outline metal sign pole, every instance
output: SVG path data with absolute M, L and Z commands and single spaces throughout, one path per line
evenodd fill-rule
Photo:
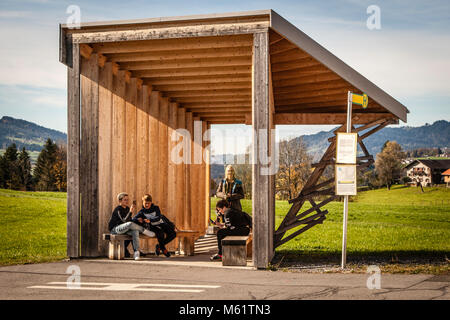
M 343 226 L 343 234 L 342 251 L 341 268 L 344 269 L 346 265 L 346 255 L 347 233 L 348 210 L 349 197 L 350 196 L 346 195 L 344 197 L 344 203 Z M 351 133 L 351 129 L 352 107 L 352 92 L 348 90 L 347 113 L 347 122 L 346 131 L 347 133 Z

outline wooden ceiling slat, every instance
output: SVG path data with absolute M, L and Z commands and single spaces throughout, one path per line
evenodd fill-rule
M 311 90 L 313 89 L 308 90 L 298 91 L 290 93 L 282 93 L 284 94 L 277 93 L 274 97 L 275 101 L 282 100 L 287 100 L 303 98 L 307 98 L 317 96 L 327 95 L 342 94 L 347 94 L 348 91 L 352 91 L 353 87 L 350 86 L 345 84 L 343 84 L 339 87 L 330 89 L 328 88 L 320 90 Z
M 149 61 L 161 61 L 181 59 L 213 58 L 243 57 L 252 57 L 252 46 L 247 46 L 245 47 L 234 47 L 214 48 L 204 49 L 182 50 L 156 51 L 152 52 L 126 53 L 108 54 L 106 55 L 109 61 L 116 62 Z
M 252 61 L 251 57 L 236 57 L 232 58 L 218 58 L 196 59 L 177 60 L 155 61 L 143 61 L 129 62 L 119 63 L 120 67 L 131 71 L 136 70 L 156 70 L 192 68 L 200 68 L 205 67 L 213 68 L 227 66 L 251 66 Z
M 251 75 L 251 66 L 246 66 L 236 67 L 231 67 L 209 68 L 196 68 L 174 69 L 170 69 L 147 71 L 134 71 L 133 74 L 135 77 L 146 78 L 144 77 L 159 78 L 163 77 L 165 78 L 173 76 L 183 77 L 188 76 L 203 76 L 226 75 L 234 75 L 238 74 L 243 75 Z
M 277 63 L 273 63 L 271 64 L 272 72 L 276 73 L 298 69 L 314 66 L 321 66 L 326 69 L 323 65 L 316 60 L 310 57 L 305 57 L 305 58 L 293 60 L 292 61 Z
M 251 81 L 249 82 L 236 82 L 224 83 L 202 84 L 192 84 L 188 85 L 184 84 L 172 85 L 156 85 L 152 84 L 154 90 L 159 91 L 175 91 L 177 92 L 182 91 L 205 90 L 212 90 L 245 89 L 251 89 L 252 85 Z
M 216 96 L 204 96 L 200 97 L 196 96 L 190 97 L 179 97 L 175 99 L 183 103 L 191 104 L 197 103 L 204 104 L 209 102 L 210 103 L 218 104 L 221 103 L 237 103 L 242 105 L 243 104 L 247 105 L 247 104 L 251 105 L 251 95 L 232 96 L 228 96 L 218 95 Z
M 278 63 L 287 62 L 293 60 L 311 57 L 311 56 L 300 49 L 296 47 L 291 49 L 290 49 L 281 53 L 276 54 L 272 54 L 270 59 L 271 63 Z
M 212 90 L 200 90 L 178 91 L 164 91 L 167 95 L 174 98 L 181 97 L 192 97 L 213 96 L 227 96 L 236 97 L 242 95 L 248 96 L 250 94 L 251 96 L 251 89 L 216 89 Z
M 338 80 L 342 80 L 339 76 L 333 73 L 323 73 L 325 74 L 320 74 L 304 76 L 296 78 L 276 81 L 273 81 L 274 89 L 275 87 L 279 94 L 287 92 L 296 91 L 300 85 L 300 87 L 305 84 L 317 83 Z
M 151 85 L 174 85 L 178 84 L 180 85 L 203 84 L 223 83 L 244 82 L 251 82 L 251 75 L 244 74 L 242 75 L 216 75 L 212 76 L 178 77 L 156 78 L 143 78 L 145 82 Z
M 285 39 L 283 40 L 278 42 L 270 46 L 269 50 L 271 55 L 274 54 L 281 53 L 294 48 L 297 48 L 297 46 L 296 46 L 287 40 Z
M 179 50 L 202 49 L 214 48 L 235 47 L 246 47 L 252 44 L 253 38 L 251 34 L 249 35 L 205 37 L 201 37 L 178 39 L 149 40 L 135 41 L 109 42 L 91 44 L 95 52 L 104 54 L 113 53 L 145 52 L 169 50 Z

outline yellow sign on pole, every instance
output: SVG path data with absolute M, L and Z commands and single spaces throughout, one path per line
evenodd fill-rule
M 355 104 L 360 105 L 364 108 L 367 108 L 368 104 L 368 97 L 365 93 L 361 95 L 360 94 L 356 94 L 352 93 L 352 103 Z

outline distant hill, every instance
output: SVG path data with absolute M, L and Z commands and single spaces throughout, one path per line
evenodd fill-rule
M 9 144 L 15 143 L 18 149 L 22 149 L 23 146 L 29 151 L 40 151 L 44 145 L 46 140 L 49 138 L 56 142 L 62 143 L 66 143 L 67 139 L 67 135 L 65 133 L 43 127 L 31 122 L 6 116 L 3 116 L 0 120 L 0 149 L 5 149 Z
M 404 150 L 412 150 L 420 148 L 441 148 L 450 147 L 450 122 L 443 120 L 439 120 L 431 125 L 427 124 L 419 127 L 387 127 L 375 133 L 364 140 L 364 143 L 370 153 L 375 156 L 380 152 L 383 145 L 387 140 L 391 141 L 395 141 L 401 145 Z M 316 134 L 303 136 L 303 140 L 307 147 L 310 154 L 317 160 L 323 153 L 329 145 L 328 138 L 332 136 L 334 129 L 327 132 L 322 131 Z

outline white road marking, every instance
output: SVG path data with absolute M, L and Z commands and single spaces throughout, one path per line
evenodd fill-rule
M 205 291 L 200 289 L 215 289 L 221 286 L 203 285 L 194 285 L 172 284 L 153 284 L 114 283 L 85 282 L 80 282 L 79 284 L 71 283 L 68 286 L 67 282 L 50 282 L 45 285 L 41 285 L 26 287 L 33 289 L 80 290 L 88 290 L 111 291 L 124 291 L 169 292 L 180 292 L 199 293 Z M 192 289 L 186 289 L 191 287 Z M 199 289 L 193 289 L 198 287 Z M 158 287 L 160 288 L 153 288 Z

